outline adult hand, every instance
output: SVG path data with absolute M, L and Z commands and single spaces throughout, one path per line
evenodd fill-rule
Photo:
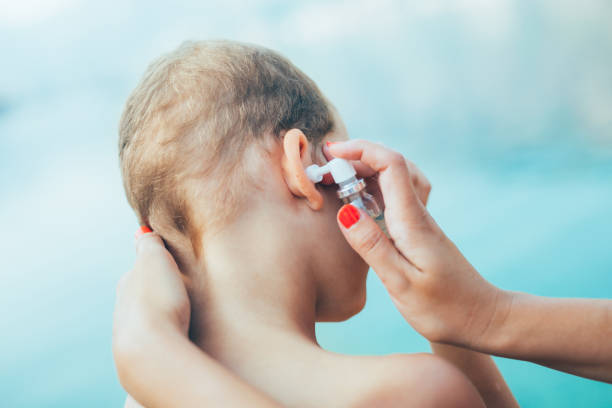
M 161 239 L 156 233 L 137 233 L 136 244 L 137 257 L 134 267 L 120 279 L 117 289 L 117 297 L 115 307 L 113 331 L 113 343 L 117 348 L 130 347 L 133 342 L 137 341 L 142 334 L 151 330 L 158 332 L 176 331 L 186 337 L 188 332 L 190 317 L 190 304 L 185 285 L 185 275 L 181 274 L 172 255 L 167 251 Z
M 184 283 L 184 276 L 180 272 L 173 258 L 165 248 L 161 238 L 144 227 L 139 230 L 135 239 L 137 255 L 134 267 L 121 278 L 117 287 L 117 295 L 114 314 L 113 335 L 113 352 L 119 378 L 124 388 L 131 393 L 139 393 L 139 381 L 143 377 L 141 360 L 150 358 L 155 348 L 155 343 L 159 344 L 159 338 L 175 333 L 186 338 L 190 319 L 190 303 Z M 128 397 L 125 407 L 136 407 L 140 406 L 132 397 Z
M 185 277 L 179 270 L 172 256 L 166 249 L 160 237 L 144 226 L 136 240 L 137 256 L 134 268 L 123 277 L 118 285 L 113 328 L 113 353 L 121 384 L 129 394 L 125 407 L 133 408 L 140 407 L 139 402 L 150 408 L 174 406 L 186 407 L 223 406 L 278 407 L 278 404 L 236 376 L 207 355 L 188 339 L 190 305 L 185 283 Z
M 448 282 L 440 282 L 435 279 L 448 279 L 441 273 L 430 270 L 426 279 L 422 276 L 423 272 L 408 259 L 409 250 L 417 255 L 422 267 L 426 267 L 439 259 L 420 259 L 430 257 L 432 252 L 418 254 L 417 245 L 427 245 L 426 241 L 415 240 L 411 243 L 397 240 L 388 241 L 375 224 L 366 215 L 367 221 L 359 221 L 363 213 L 346 206 L 339 214 L 339 221 L 348 240 L 380 275 L 390 292 L 393 300 L 408 321 L 432 341 L 432 351 L 456 366 L 465 374 L 476 387 L 487 406 L 510 407 L 519 406 L 490 356 L 463 348 L 434 342 L 453 336 L 460 320 L 466 320 L 465 315 L 448 316 L 448 310 L 458 306 L 447 301 L 455 296 Z M 418 227 L 418 233 L 422 236 L 432 235 L 428 239 L 438 245 L 444 245 L 440 231 L 425 210 L 431 188 L 431 184 L 415 164 L 396 153 L 374 144 L 356 141 L 347 147 L 333 148 L 338 157 L 350 159 L 359 176 L 367 179 L 368 192 L 377 195 L 378 200 L 387 198 L 388 204 L 385 215 L 388 226 L 394 222 L 394 216 L 400 215 L 399 222 L 410 221 Z M 408 195 L 415 214 L 398 213 L 397 209 L 404 208 L 395 195 L 398 191 L 404 198 Z M 411 233 L 394 227 L 395 237 L 404 237 Z M 389 195 L 390 182 L 401 182 L 403 190 L 394 188 Z M 333 156 L 329 150 L 331 143 L 322 150 L 329 161 Z M 445 311 L 449 324 L 439 317 L 440 311 Z M 399 244 L 406 252 L 393 247 L 393 243 Z M 351 226 L 348 230 L 344 227 L 352 222 L 361 226 Z M 419 273 L 419 281 L 410 276 Z M 402 176 L 398 179 L 394 178 L 398 173 Z M 382 243 L 383 247 L 375 248 Z M 406 290 L 412 284 L 411 290 Z
M 378 183 L 386 204 L 385 217 L 390 239 L 385 236 L 373 220 L 356 207 L 349 205 L 343 206 L 338 213 L 339 225 L 349 243 L 378 274 L 404 318 L 419 332 L 431 341 L 461 346 L 484 353 L 530 361 L 573 374 L 612 383 L 612 344 L 609 340 L 612 335 L 612 301 L 608 299 L 548 298 L 521 293 L 504 291 L 490 284 L 478 273 L 440 229 L 426 209 L 418 187 L 419 177 L 400 154 L 380 145 L 358 140 L 334 143 L 327 148 L 331 155 L 360 162 L 360 167 L 365 174 L 378 173 Z
M 432 341 L 463 345 L 471 344 L 484 334 L 493 320 L 502 317 L 507 300 L 506 294 L 489 283 L 480 276 L 438 226 L 425 208 L 431 186 L 420 171 L 400 154 L 381 145 L 361 140 L 351 140 L 330 144 L 326 150 L 333 156 L 354 161 L 358 174 L 363 177 L 378 175 L 378 183 L 385 205 L 385 219 L 391 240 L 385 236 L 373 220 L 360 210 L 350 205 L 344 206 L 338 213 L 339 225 L 349 243 L 375 271 L 384 284 L 397 308 L 408 322 L 420 333 Z

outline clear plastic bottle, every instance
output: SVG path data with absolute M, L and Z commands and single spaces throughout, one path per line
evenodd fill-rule
M 335 158 L 323 166 L 313 165 L 309 166 L 306 170 L 307 175 L 311 181 L 317 183 L 321 181 L 324 174 L 330 173 L 335 182 L 339 187 L 337 194 L 340 199 L 346 204 L 351 204 L 365 211 L 379 226 L 384 233 L 388 236 L 383 211 L 373 196 L 366 191 L 366 184 L 364 180 L 356 177 L 356 172 L 350 162 L 343 159 Z
M 346 204 L 351 204 L 365 211 L 378 225 L 385 234 L 388 235 L 384 218 L 384 213 L 373 196 L 366 191 L 366 182 L 362 179 L 357 179 L 354 175 L 351 179 L 338 183 L 339 187 L 337 194 L 340 199 Z

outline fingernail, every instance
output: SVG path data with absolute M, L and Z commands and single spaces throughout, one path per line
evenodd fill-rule
M 328 147 L 337 143 L 339 142 L 337 142 L 327 141 L 326 144 Z
M 356 207 L 351 204 L 346 204 L 339 210 L 338 218 L 341 224 L 347 229 L 353 226 L 360 218 L 360 212 Z
M 146 233 L 150 233 L 153 231 L 147 226 L 141 226 L 136 232 L 134 236 L 135 240 L 136 240 Z

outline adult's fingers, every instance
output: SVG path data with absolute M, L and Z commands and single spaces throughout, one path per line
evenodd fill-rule
M 431 184 L 427 178 L 421 170 L 411 161 L 406 159 L 406 163 L 408 168 L 411 175 L 411 179 L 416 193 L 425 207 L 428 201 L 429 195 L 431 191 Z
M 349 161 L 355 169 L 358 176 L 362 178 L 368 178 L 373 176 L 377 174 L 377 172 L 365 164 L 358 160 L 349 160 Z M 330 143 L 323 146 L 322 151 L 325 157 L 329 161 L 335 157 L 330 153 L 329 147 L 334 143 Z M 333 179 L 330 177 L 327 178 L 325 176 L 321 183 L 325 184 L 333 184 Z
M 410 160 L 404 159 L 409 170 L 411 181 L 417 194 L 423 205 L 427 205 L 428 200 L 431 189 L 431 185 L 429 181 L 422 171 Z M 359 177 L 365 178 L 373 176 L 378 172 L 359 160 L 350 160 Z M 322 150 L 324 155 L 328 161 L 333 159 L 335 157 L 331 152 L 329 147 L 335 144 L 344 142 L 333 142 L 323 146 Z M 324 179 L 323 184 L 333 184 L 333 180 L 330 178 Z
M 140 235 L 136 237 L 135 244 L 137 253 L 140 253 L 141 250 L 148 252 L 155 252 L 166 251 L 165 246 L 160 236 L 153 232 L 149 232 Z
M 345 142 L 336 143 L 329 146 L 330 153 L 334 156 L 350 160 L 358 160 L 379 173 L 378 181 L 385 203 L 385 217 L 390 220 L 389 231 L 394 240 L 401 240 L 408 231 L 413 235 L 417 231 L 425 231 L 429 228 L 434 227 L 430 224 L 431 219 L 413 185 L 408 165 L 404 157 L 399 153 L 378 144 L 362 140 L 350 140 Z
M 136 250 L 137 254 L 135 263 L 136 267 L 140 267 L 140 270 L 151 272 L 152 271 L 163 269 L 170 269 L 178 273 L 180 272 L 174 259 L 165 247 L 162 239 L 158 234 L 151 232 L 142 235 L 136 239 Z
M 192 279 L 186 274 L 181 272 L 176 261 L 172 255 L 166 248 L 162 238 L 155 232 L 150 233 L 146 233 L 136 239 L 136 245 L 137 255 L 134 270 L 140 271 L 149 275 L 156 273 L 160 275 L 167 276 L 169 272 L 173 275 L 177 276 L 182 280 L 182 284 L 186 287 L 192 286 Z
M 351 204 L 347 204 L 340 209 L 337 217 L 340 228 L 346 239 L 351 246 L 377 274 L 389 292 L 394 295 L 398 295 L 408 288 L 410 283 L 410 274 L 417 271 L 407 259 L 403 257 L 374 221 L 361 210 Z

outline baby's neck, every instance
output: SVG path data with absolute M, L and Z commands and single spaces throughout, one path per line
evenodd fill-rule
M 256 222 L 251 218 L 249 228 L 236 229 L 230 228 L 215 236 L 206 243 L 202 279 L 198 287 L 191 290 L 192 310 L 192 339 L 205 351 L 231 369 L 251 382 L 265 381 L 265 372 L 277 376 L 297 354 L 320 352 L 315 337 L 316 290 L 310 263 L 308 248 L 298 247 L 297 239 L 288 239 L 282 225 L 263 219 Z

